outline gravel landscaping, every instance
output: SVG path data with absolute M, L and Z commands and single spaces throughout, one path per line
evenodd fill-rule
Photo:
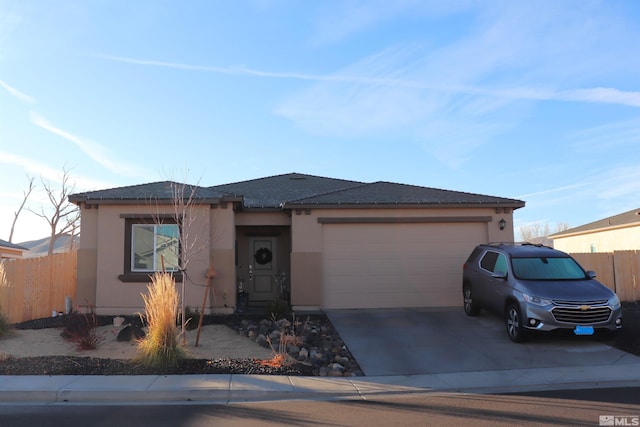
M 363 375 L 354 359 L 328 318 L 323 314 L 312 314 L 301 319 L 294 324 L 289 320 L 285 319 L 275 322 L 256 315 L 233 315 L 219 316 L 209 315 L 204 317 L 203 325 L 225 325 L 260 346 L 271 349 L 274 357 L 279 352 L 287 355 L 285 363 L 273 363 L 269 360 L 246 358 L 219 358 L 215 359 L 187 358 L 177 367 L 161 369 L 140 366 L 130 360 L 77 356 L 59 356 L 17 357 L 3 355 L 0 346 L 0 375 L 164 375 L 187 374 L 250 374 L 304 376 L 346 376 Z M 68 326 L 70 315 L 33 320 L 13 325 L 16 330 L 55 328 L 61 332 Z M 97 316 L 98 325 L 103 326 L 112 324 L 114 316 Z M 125 323 L 139 324 L 139 319 L 134 316 L 125 316 Z M 291 336 L 286 345 L 280 346 L 280 335 Z
M 178 367 L 167 369 L 144 368 L 128 360 L 77 356 L 59 356 L 15 357 L 3 355 L 0 342 L 0 375 L 147 375 L 200 374 L 248 374 L 304 376 L 358 376 L 363 374 L 355 360 L 325 314 L 315 314 L 301 318 L 294 326 L 289 319 L 273 322 L 261 316 L 249 315 L 205 316 L 203 325 L 223 325 L 261 346 L 275 349 L 287 354 L 289 362 L 281 365 L 268 363 L 264 360 L 248 358 L 229 358 L 211 359 L 193 358 L 184 360 Z M 606 344 L 640 357 L 640 302 L 623 304 L 624 327 Z M 19 330 L 29 329 L 56 328 L 62 332 L 68 319 L 64 316 L 33 320 L 12 326 Z M 113 316 L 97 316 L 98 324 L 107 326 L 113 322 Z M 281 334 L 288 331 L 295 339 L 288 340 L 286 346 L 279 346 Z M 125 322 L 136 322 L 136 318 L 130 316 Z

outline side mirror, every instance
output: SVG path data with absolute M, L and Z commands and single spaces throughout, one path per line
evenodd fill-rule
M 596 278 L 596 274 L 595 271 L 588 271 L 586 272 L 587 276 L 591 279 L 595 279 Z
M 492 278 L 496 279 L 500 279 L 505 280 L 507 279 L 507 273 L 505 272 L 495 272 L 493 273 L 492 274 Z

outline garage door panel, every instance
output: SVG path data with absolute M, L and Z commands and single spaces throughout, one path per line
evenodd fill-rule
M 329 308 L 452 306 L 461 305 L 460 296 L 461 265 L 475 245 L 486 240 L 486 227 L 484 223 L 450 224 L 360 224 L 356 225 L 332 224 L 323 226 L 323 306 Z

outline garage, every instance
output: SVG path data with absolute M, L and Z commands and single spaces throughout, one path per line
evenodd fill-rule
M 323 308 L 373 308 L 459 306 L 462 302 L 460 289 L 462 264 L 477 243 L 487 241 L 487 224 L 483 222 L 427 222 L 419 223 L 363 224 L 323 224 L 322 235 Z

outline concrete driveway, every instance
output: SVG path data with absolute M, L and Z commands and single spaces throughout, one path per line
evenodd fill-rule
M 502 320 L 484 311 L 476 318 L 467 317 L 461 307 L 436 309 L 430 308 L 327 310 L 326 313 L 364 372 L 368 376 L 410 375 L 540 368 L 548 368 L 626 364 L 640 368 L 640 357 L 620 351 L 593 337 L 566 335 L 536 335 L 524 344 L 512 343 L 507 337 Z

